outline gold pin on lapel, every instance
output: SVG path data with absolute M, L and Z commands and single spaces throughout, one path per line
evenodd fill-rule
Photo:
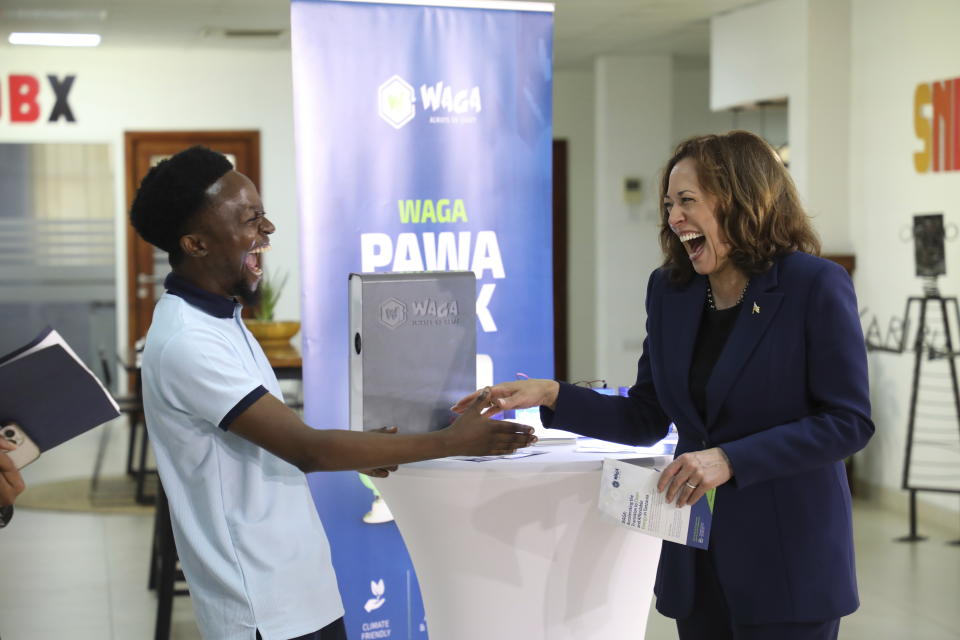
M 752 310 L 752 314 L 759 314 L 760 312 L 760 308 L 756 302 L 754 302 L 753 305 Z

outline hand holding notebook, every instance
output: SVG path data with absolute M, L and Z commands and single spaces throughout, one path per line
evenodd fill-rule
M 55 330 L 47 328 L 29 343 L 0 359 L 0 437 L 17 445 L 17 451 L 10 453 L 20 468 L 42 453 L 119 415 L 118 406 L 103 385 Z

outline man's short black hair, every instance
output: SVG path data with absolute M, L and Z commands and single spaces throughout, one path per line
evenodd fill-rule
M 208 188 L 220 178 L 234 168 L 224 155 L 202 146 L 194 146 L 178 153 L 152 167 L 141 182 L 131 208 L 130 217 L 133 226 L 144 240 L 168 253 L 171 265 L 175 266 L 183 258 L 178 239 L 190 231 L 191 220 L 203 209 L 206 202 Z

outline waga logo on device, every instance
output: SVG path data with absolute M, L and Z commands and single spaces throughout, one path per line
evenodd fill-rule
M 407 314 L 406 305 L 398 299 L 391 297 L 382 303 L 380 307 L 380 322 L 384 325 L 391 329 L 395 329 L 405 323 L 407 318 Z
M 380 608 L 385 603 L 385 599 L 383 596 L 385 592 L 385 587 L 383 579 L 378 580 L 380 581 L 370 581 L 371 591 L 374 597 L 368 600 L 364 606 L 365 611 L 368 613 Z
M 381 118 L 398 130 L 412 120 L 416 114 L 416 93 L 413 87 L 399 76 L 394 75 L 381 85 L 378 90 L 378 111 Z

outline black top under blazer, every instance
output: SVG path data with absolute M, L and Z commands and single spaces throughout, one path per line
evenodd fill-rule
M 627 397 L 610 397 L 562 382 L 555 411 L 541 410 L 545 425 L 566 428 L 600 439 L 644 445 L 660 441 L 673 421 L 680 435 L 676 455 L 718 446 L 727 454 L 736 475 L 717 489 L 710 549 L 733 619 L 740 624 L 820 621 L 838 618 L 858 609 L 850 497 L 843 459 L 864 447 L 875 430 L 871 419 L 865 346 L 852 281 L 844 269 L 831 261 L 797 252 L 778 257 L 767 271 L 751 278 L 733 329 L 707 383 L 706 421 L 697 413 L 689 393 L 689 372 L 705 300 L 706 277 L 695 275 L 686 285 L 673 285 L 662 268 L 649 278 L 646 301 L 647 329 L 636 380 Z M 665 541 L 656 580 L 657 609 L 666 616 L 683 619 L 693 611 L 695 549 Z

